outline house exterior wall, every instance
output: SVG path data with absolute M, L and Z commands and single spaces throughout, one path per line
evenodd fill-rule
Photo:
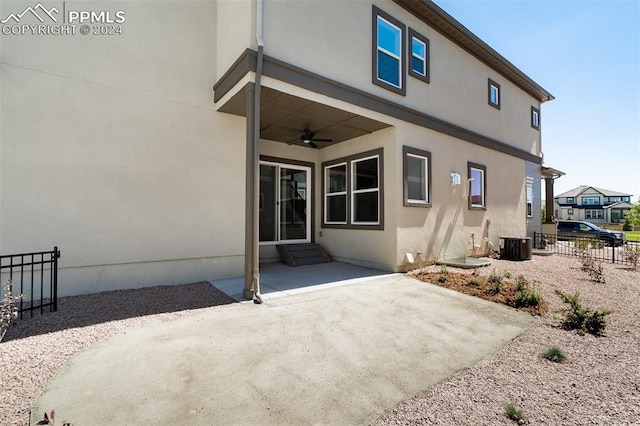
M 527 162 L 526 165 L 526 179 L 530 181 L 533 192 L 533 197 L 532 216 L 528 216 L 526 210 L 525 212 L 527 228 L 526 236 L 533 238 L 535 233 L 542 233 L 542 203 L 541 199 L 542 185 L 540 171 L 541 166 L 535 163 Z M 527 196 L 526 192 L 527 188 L 525 186 L 525 210 L 526 208 Z
M 365 91 L 516 147 L 536 155 L 540 155 L 540 132 L 531 127 L 531 106 L 540 109 L 540 102 L 392 1 L 373 1 L 374 5 L 428 38 L 430 43 L 430 84 L 405 74 L 406 97 L 372 84 L 372 3 L 364 1 L 330 2 L 319 0 L 309 0 L 302 2 L 264 2 L 265 54 L 361 90 Z M 501 110 L 488 106 L 488 78 L 501 84 Z M 309 10 L 314 10 L 313 27 L 309 29 Z
M 73 2 L 73 7 L 95 10 L 122 10 L 127 13 L 122 35 L 98 36 L 1 35 L 0 84 L 2 108 L 0 142 L 0 252 L 4 254 L 47 250 L 56 245 L 62 250 L 59 296 L 152 285 L 171 284 L 243 274 L 245 119 L 215 112 L 211 93 L 216 65 L 216 3 L 210 2 Z M 1 15 L 19 13 L 32 2 L 2 2 Z
M 406 270 L 426 262 L 456 258 L 472 255 L 486 254 L 492 247 L 497 250 L 499 246 L 499 237 L 505 235 L 526 235 L 525 172 L 524 161 L 480 147 L 472 146 L 457 139 L 415 126 L 404 126 L 398 129 L 398 144 L 396 148 L 396 168 L 395 183 L 396 191 L 402 198 L 402 144 L 431 152 L 432 176 L 431 208 L 404 206 L 401 197 L 393 207 L 398 219 L 398 228 L 397 232 L 398 246 L 396 261 L 398 270 Z M 486 210 L 472 210 L 468 208 L 467 162 L 479 163 L 486 166 Z M 450 172 L 461 174 L 462 184 L 454 187 L 450 183 Z

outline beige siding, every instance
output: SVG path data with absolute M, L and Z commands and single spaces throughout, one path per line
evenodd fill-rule
M 241 274 L 244 254 L 244 119 L 214 112 L 211 87 L 214 83 L 216 34 L 214 2 L 118 2 L 116 7 L 127 12 L 122 36 L 2 36 L 0 167 L 0 249 L 3 254 L 50 249 L 57 244 L 61 250 L 60 295 L 174 283 Z M 114 3 L 81 3 L 90 8 L 114 9 Z
M 530 107 L 540 107 L 538 102 L 487 66 L 392 1 L 373 1 L 379 8 L 430 39 L 431 51 L 431 83 L 427 84 L 406 74 L 407 94 L 403 96 L 372 84 L 372 4 L 366 1 L 328 2 L 317 0 L 296 2 L 265 2 L 265 54 L 401 104 L 519 148 L 536 155 L 540 153 L 540 132 L 530 127 Z M 488 105 L 487 84 L 489 77 L 501 85 L 502 109 L 498 110 Z M 313 30 L 309 28 L 309 11 L 314 10 Z

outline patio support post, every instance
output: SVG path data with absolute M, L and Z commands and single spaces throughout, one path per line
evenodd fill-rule
M 246 104 L 247 108 L 246 123 L 246 159 L 245 170 L 246 174 L 245 183 L 245 245 L 244 276 L 244 283 L 243 298 L 251 300 L 253 297 L 253 279 L 254 259 L 255 255 L 253 239 L 258 237 L 254 235 L 254 221 L 259 220 L 254 215 L 255 168 L 254 159 L 254 151 L 255 135 L 254 128 L 255 122 L 254 118 L 255 110 L 255 87 L 253 83 L 246 86 Z
M 546 193 L 546 197 L 545 201 L 546 207 L 546 214 L 544 219 L 545 223 L 553 223 L 554 209 L 554 177 L 545 177 Z

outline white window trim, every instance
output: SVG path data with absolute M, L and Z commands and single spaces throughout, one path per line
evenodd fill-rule
M 398 78 L 399 86 L 393 83 L 383 79 L 379 75 L 379 65 L 377 62 L 376 71 L 376 79 L 383 83 L 397 88 L 402 89 L 404 84 L 402 72 L 402 44 L 403 30 L 396 25 L 391 22 L 380 15 L 377 15 L 377 26 L 381 20 L 390 26 L 397 30 L 399 34 L 400 44 L 400 54 L 398 55 L 385 49 L 381 47 L 379 39 L 380 35 L 379 26 L 377 32 L 376 46 L 377 50 L 398 60 Z
M 380 225 L 380 160 L 379 155 L 370 156 L 356 159 L 351 161 L 351 212 L 351 223 L 354 225 Z M 378 220 L 376 221 L 363 222 L 355 220 L 355 194 L 369 193 L 372 192 L 378 192 L 377 214 Z M 359 190 L 355 189 L 355 182 L 356 178 L 355 167 L 357 163 L 368 160 L 373 159 L 374 157 L 377 161 L 377 177 L 376 188 L 370 188 Z
M 411 40 L 411 50 L 412 56 L 420 60 L 423 64 L 423 72 L 420 72 L 413 69 L 413 66 L 411 66 L 411 70 L 416 73 L 422 76 L 426 77 L 427 73 L 427 59 L 426 61 L 427 45 L 423 41 L 412 35 Z M 413 50 L 413 42 L 415 41 L 422 45 L 424 49 L 425 56 L 421 56 Z
M 480 173 L 482 177 L 482 182 L 480 186 L 481 194 L 481 204 L 475 204 L 472 202 L 470 202 L 471 207 L 474 208 L 486 208 L 485 191 L 485 170 L 481 169 L 471 166 L 470 169 L 471 173 L 469 174 L 473 175 L 473 170 L 480 172 Z M 469 194 L 470 199 L 472 199 L 472 194 L 470 189 Z M 470 188 L 474 185 L 470 184 Z
M 328 166 L 325 166 L 324 171 L 325 186 L 324 203 L 324 212 L 325 224 L 334 225 L 346 225 L 349 221 L 328 221 L 328 209 L 329 207 L 328 198 L 332 196 L 336 196 L 345 195 L 345 218 L 347 219 L 347 214 L 346 199 L 348 196 L 348 183 L 346 180 L 348 179 L 347 172 L 348 166 L 346 162 L 342 162 Z M 345 191 L 333 192 L 327 192 L 329 191 L 327 178 L 329 169 L 335 168 L 337 167 L 344 167 L 345 171 Z
M 425 167 L 425 177 L 424 181 L 425 199 L 423 200 L 419 199 L 415 199 L 409 198 L 407 193 L 407 202 L 411 203 L 422 204 L 426 205 L 430 204 L 429 193 L 429 158 L 424 156 L 419 155 L 410 153 L 405 154 L 409 157 L 412 157 L 420 159 L 424 161 Z M 406 177 L 408 180 L 408 175 Z

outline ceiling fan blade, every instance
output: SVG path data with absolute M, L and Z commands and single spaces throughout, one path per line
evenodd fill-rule
M 313 139 L 313 141 L 318 142 L 333 142 L 333 139 Z
M 313 148 L 318 148 L 318 145 L 313 142 L 314 141 L 310 141 L 309 140 L 308 145 Z

